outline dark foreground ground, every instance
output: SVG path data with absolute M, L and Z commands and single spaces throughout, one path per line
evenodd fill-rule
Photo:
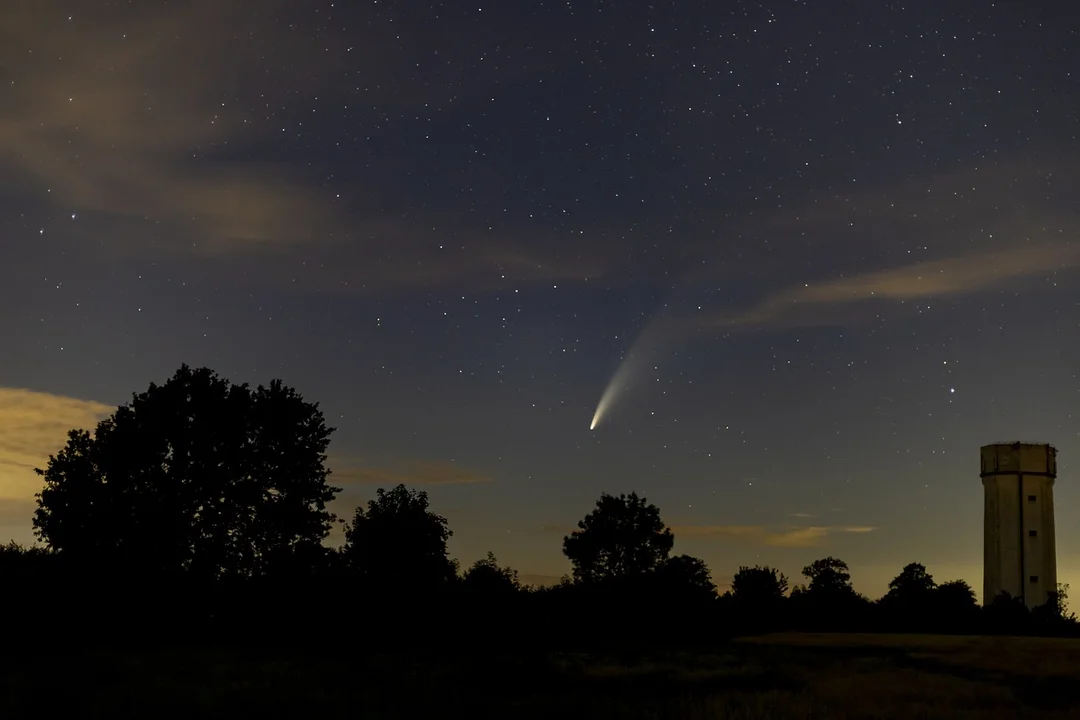
M 706 651 L 645 654 L 639 657 L 560 653 L 487 654 L 462 652 L 381 654 L 347 660 L 311 654 L 198 649 L 121 651 L 86 648 L 76 653 L 37 650 L 29 657 L 0 649 L 0 718 L 55 717 L 102 718 L 135 717 L 458 718 L 771 718 L 1080 718 L 1080 640 L 1031 638 L 789 634 L 737 641 Z

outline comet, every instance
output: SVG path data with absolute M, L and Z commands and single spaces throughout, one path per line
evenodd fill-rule
M 661 308 L 647 323 L 634 342 L 630 349 L 622 358 L 616 370 L 604 390 L 597 405 L 590 424 L 590 431 L 595 430 L 610 413 L 617 403 L 624 398 L 635 384 L 638 377 L 647 369 L 655 366 L 655 362 L 650 362 L 670 338 L 672 328 Z
M 629 363 L 624 360 L 620 365 L 606 387 L 596 407 L 590 426 L 590 431 L 594 430 L 610 409 L 626 387 L 625 377 L 631 374 L 629 370 Z
M 648 352 L 650 330 L 648 326 L 639 336 L 628 353 L 624 355 L 615 372 L 605 388 L 596 407 L 590 426 L 590 430 L 595 430 L 600 423 L 611 411 L 618 401 L 623 398 L 634 384 L 634 380 L 646 366 L 644 360 Z

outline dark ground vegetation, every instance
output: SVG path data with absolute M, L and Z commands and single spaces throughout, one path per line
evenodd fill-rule
M 522 648 L 480 652 L 462 648 L 368 652 L 279 650 L 212 646 L 127 649 L 85 648 L 52 654 L 5 654 L 0 698 L 3 717 L 231 717 L 408 718 L 419 717 L 516 718 L 582 717 L 595 718 L 973 718 L 1070 718 L 1080 714 L 1080 640 L 1049 638 L 831 634 L 786 634 L 721 643 L 709 648 L 655 650 L 638 653 L 562 652 Z

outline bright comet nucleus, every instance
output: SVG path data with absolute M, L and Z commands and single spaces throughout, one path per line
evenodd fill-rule
M 619 377 L 619 373 L 617 370 L 616 374 L 609 383 L 604 392 L 595 410 L 590 426 L 590 430 L 594 430 L 601 420 L 612 402 Z

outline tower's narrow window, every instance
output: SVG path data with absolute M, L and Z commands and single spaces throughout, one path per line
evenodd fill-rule
M 1036 496 L 1034 495 L 1028 495 L 1028 502 L 1035 502 L 1036 500 Z
M 1037 535 L 1037 530 L 1031 529 L 1033 530 L 1029 530 L 1029 537 L 1036 537 Z
M 1038 576 L 1033 575 L 1029 578 L 1031 583 L 1037 583 L 1038 581 Z

